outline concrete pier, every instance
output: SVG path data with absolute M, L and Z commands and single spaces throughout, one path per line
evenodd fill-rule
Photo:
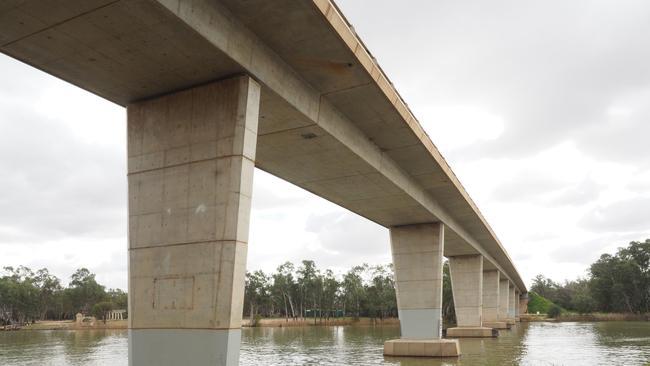
M 508 329 L 508 324 L 504 321 L 499 321 L 500 278 L 500 273 L 496 270 L 483 271 L 483 306 L 482 310 L 483 326 L 494 329 Z
M 510 313 L 508 309 L 509 305 L 509 297 L 510 293 L 509 288 L 509 281 L 506 279 L 500 279 L 499 284 L 499 305 L 498 322 L 505 322 L 509 325 L 513 324 L 514 320 L 510 319 L 508 314 Z
M 526 293 L 527 294 L 520 295 L 519 306 L 519 311 L 520 315 L 523 314 L 527 314 L 528 312 L 528 294 Z
M 200 365 L 238 365 L 250 209 L 257 131 L 260 88 L 250 77 L 243 76 L 128 105 L 129 258 L 129 365 L 145 366 Z
M 514 305 L 515 313 L 515 321 L 518 322 L 520 321 L 520 298 L 521 296 L 519 291 L 517 290 L 515 290 L 515 301 Z
M 508 318 L 512 325 L 516 322 L 516 309 L 518 302 L 516 298 L 516 291 L 515 286 L 511 283 L 509 283 L 508 314 Z
M 483 257 L 480 255 L 466 255 L 464 256 L 449 257 L 449 264 L 457 325 L 457 327 L 447 329 L 447 336 L 452 337 L 493 337 L 492 328 L 483 327 L 482 321 L 483 285 Z
M 442 275 L 444 240 L 444 225 L 437 223 L 392 227 L 390 230 L 391 248 L 394 268 L 398 310 L 400 322 L 401 339 L 385 341 L 383 354 L 391 356 L 428 356 L 432 357 L 455 356 L 459 354 L 458 344 L 456 340 L 441 340 L 442 326 L 441 312 L 442 308 Z

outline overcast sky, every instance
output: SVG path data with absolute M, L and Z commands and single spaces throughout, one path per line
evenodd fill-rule
M 432 138 L 496 232 L 527 283 L 539 272 L 559 281 L 585 275 L 589 264 L 602 254 L 650 235 L 650 2 L 642 1 L 418 1 L 338 0 L 341 8 Z M 33 268 L 48 267 L 67 283 L 73 270 L 84 265 L 97 274 L 99 281 L 111 287 L 127 288 L 126 235 L 125 110 L 115 105 L 0 54 L 0 266 L 24 264 Z M 390 255 L 387 230 L 261 171 L 256 170 L 248 268 L 271 271 L 283 261 L 309 259 L 340 272 L 357 263 L 389 263 Z

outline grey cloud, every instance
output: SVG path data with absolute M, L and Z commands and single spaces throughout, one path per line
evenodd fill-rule
M 525 156 L 568 139 L 574 140 L 579 148 L 596 153 L 611 150 L 617 154 L 603 153 L 601 158 L 615 160 L 627 159 L 648 160 L 650 150 L 630 145 L 624 130 L 616 139 L 610 139 L 619 127 L 608 128 L 607 108 L 622 96 L 647 89 L 650 85 L 650 49 L 647 36 L 650 32 L 650 3 L 643 1 L 627 1 L 614 5 L 608 1 L 570 2 L 557 0 L 540 2 L 503 0 L 499 1 L 413 1 L 407 6 L 397 6 L 390 0 L 374 1 L 370 7 L 367 2 L 341 0 L 340 5 L 388 74 L 401 81 L 396 86 L 412 106 L 438 103 L 483 106 L 505 118 L 506 126 L 503 136 L 495 140 L 482 142 L 453 155 L 454 159 L 471 159 L 481 156 Z M 628 127 L 639 136 L 650 135 L 650 124 L 640 119 Z M 603 131 L 597 134 L 586 131 L 592 128 Z M 435 131 L 430 131 L 432 138 L 436 143 Z M 382 22 L 377 21 L 376 14 L 381 14 Z
M 603 232 L 604 231 L 618 232 L 635 231 L 650 231 L 650 197 L 637 197 L 616 202 L 606 206 L 597 207 L 585 215 L 579 222 L 581 226 L 587 229 Z
M 580 243 L 565 243 L 561 248 L 550 253 L 550 258 L 557 262 L 566 263 L 576 263 L 588 265 L 594 262 L 602 254 L 606 252 L 613 253 L 617 248 L 627 246 L 628 243 L 635 240 L 643 240 L 650 235 L 650 230 L 646 232 L 638 232 L 619 234 L 611 234 L 603 235 L 597 238 Z
M 340 221 L 345 219 L 345 212 L 330 212 L 332 213 L 320 214 L 311 214 L 308 218 L 306 223 L 305 230 L 310 232 L 319 233 L 328 230 L 328 228 L 331 230 L 333 226 L 337 226 L 336 223 Z
M 0 103 L 0 108 L 3 112 L 0 118 L 0 156 L 7 157 L 0 160 L 0 190 L 4 192 L 0 199 L 0 220 L 2 226 L 11 227 L 11 236 L 28 238 L 34 240 L 54 239 L 69 236 L 119 237 L 126 235 L 126 193 L 125 152 L 117 148 L 90 145 L 75 138 L 75 134 L 62 124 L 28 110 Z M 0 241 L 10 238 L 0 230 Z
M 570 183 L 562 181 L 561 177 L 553 176 L 553 172 L 547 172 L 537 171 L 533 168 L 526 171 L 519 172 L 513 180 L 507 181 L 499 185 L 492 193 L 492 197 L 497 200 L 504 202 L 515 202 L 522 201 L 533 202 L 542 205 L 551 207 L 562 206 L 578 206 L 588 204 L 597 200 L 603 187 L 588 177 L 577 183 Z
M 650 189 L 650 169 L 646 173 L 647 177 L 644 178 L 642 174 L 638 174 L 638 175 L 633 177 L 628 181 L 627 188 L 636 193 L 641 194 L 648 192 Z
M 284 196 L 278 193 L 277 190 L 286 190 L 287 186 L 292 184 L 285 181 L 279 182 L 280 178 L 277 178 L 268 173 L 256 168 L 255 171 L 252 207 L 255 210 L 269 210 L 283 207 L 287 207 L 299 204 L 303 197 L 295 196 Z M 295 187 L 296 190 L 301 188 Z
M 599 196 L 602 186 L 596 183 L 591 179 L 587 178 L 576 184 L 570 185 L 551 195 L 547 200 L 547 204 L 561 206 L 571 206 L 584 205 L 597 200 Z
M 526 241 L 530 241 L 534 242 L 541 241 L 558 238 L 560 236 L 557 232 L 553 231 L 540 231 L 536 232 L 533 232 L 527 235 L 522 238 Z
M 513 180 L 504 182 L 497 187 L 492 193 L 493 198 L 502 201 L 508 202 L 526 200 L 538 200 L 540 196 L 560 189 L 565 185 L 562 181 L 551 175 L 531 169 L 527 171 L 522 171 L 517 174 Z
M 327 265 L 347 267 L 365 262 L 372 263 L 383 262 L 390 250 L 388 230 L 351 212 L 344 212 L 321 215 L 311 215 L 307 223 L 307 230 L 317 233 L 319 242 L 328 254 L 320 259 Z

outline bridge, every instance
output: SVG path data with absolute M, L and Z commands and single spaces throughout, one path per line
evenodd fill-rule
M 329 0 L 4 0 L 0 5 L 0 51 L 37 68 L 127 108 L 129 221 L 129 365 L 235 365 L 238 361 L 253 175 L 255 166 L 390 229 L 402 338 L 385 342 L 384 354 L 401 356 L 458 356 L 458 341 L 441 337 L 442 259 L 448 257 L 458 326 L 447 330 L 447 337 L 486 336 L 515 322 L 526 287 L 502 244 L 395 88 L 334 3 Z

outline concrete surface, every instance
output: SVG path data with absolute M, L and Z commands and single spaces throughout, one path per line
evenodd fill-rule
M 449 257 L 449 264 L 457 327 L 447 329 L 447 337 L 490 337 L 498 335 L 498 332 L 493 332 L 491 328 L 487 328 L 483 326 L 483 257 L 479 255 L 470 255 L 466 256 Z
M 258 84 L 246 75 L 133 104 L 128 106 L 129 206 L 129 292 L 130 366 L 179 365 L 182 358 L 182 365 L 234 365 L 238 363 L 240 326 L 242 317 L 244 284 L 257 129 L 260 88 Z
M 500 295 L 499 286 L 500 276 L 498 271 L 495 270 L 483 271 L 483 291 L 482 318 L 483 322 L 498 322 L 499 306 L 499 293 Z
M 511 329 L 511 324 L 509 324 L 505 321 L 501 321 L 493 322 L 484 321 L 482 326 L 489 328 L 499 330 Z
M 520 294 L 519 308 L 520 318 L 521 316 L 521 315 L 529 313 L 528 312 L 528 303 L 529 297 L 528 299 L 528 294 L 522 294 L 521 296 Z
M 494 329 L 491 327 L 474 327 L 466 326 L 464 327 L 458 327 L 448 328 L 446 331 L 446 336 L 452 338 L 479 338 L 498 337 L 498 330 Z
M 519 322 L 520 320 L 520 303 L 521 295 L 519 291 L 517 290 L 515 290 L 514 306 L 515 312 L 515 321 Z
M 420 225 L 398 226 L 390 229 L 391 247 L 395 277 L 395 282 L 401 334 L 401 338 L 414 339 L 437 339 L 441 337 L 442 324 L 441 319 L 442 297 L 442 274 L 444 239 L 444 226 L 440 224 L 418 224 Z
M 384 355 L 388 356 L 429 357 L 456 357 L 460 355 L 459 345 L 457 340 L 447 339 L 423 340 L 421 339 L 397 339 L 384 342 Z
M 511 282 L 509 285 L 508 312 L 508 318 L 512 321 L 514 322 L 516 318 L 516 309 L 518 302 L 516 298 L 516 291 L 515 287 Z
M 468 256 L 458 256 L 449 258 L 449 265 L 456 319 L 458 327 L 482 327 L 483 277 L 483 258 L 479 255 L 470 255 Z
M 71 0 L 65 1 L 11 0 L 0 4 L 0 51 L 121 105 L 127 105 L 246 72 L 260 84 L 260 117 L 255 165 L 386 227 L 418 223 L 443 222 L 448 228 L 446 256 L 483 254 L 486 269 L 498 269 L 524 293 L 525 286 L 507 253 L 478 209 L 382 70 L 335 5 L 327 0 L 302 1 L 228 0 Z
M 509 304 L 509 297 L 510 293 L 509 288 L 509 281 L 506 279 L 500 279 L 499 284 L 499 306 L 498 321 L 503 322 L 508 322 L 509 320 L 508 310 Z
M 440 339 L 442 256 L 480 258 L 484 271 L 499 271 L 500 289 L 498 299 L 489 298 L 492 313 L 498 300 L 497 322 L 514 321 L 515 290 L 525 295 L 525 285 L 502 244 L 413 114 L 333 1 L 249 0 L 10 0 L 0 4 L 0 51 L 127 108 L 128 112 L 129 255 L 129 315 L 131 364 L 150 365 L 168 363 L 197 350 L 194 340 L 202 347 L 218 344 L 197 358 L 197 364 L 236 364 L 236 335 L 240 326 L 253 173 L 256 166 L 390 229 L 403 338 Z M 462 277 L 482 279 L 481 270 L 461 275 L 456 271 L 460 319 L 472 325 L 485 314 L 478 304 L 486 298 L 476 291 L 477 283 Z M 152 347 L 164 347 L 163 355 L 148 355 Z
M 129 329 L 128 333 L 129 339 L 129 365 L 136 365 L 230 365 L 238 365 L 239 352 L 241 340 L 241 329 L 233 329 L 210 330 L 205 329 Z

